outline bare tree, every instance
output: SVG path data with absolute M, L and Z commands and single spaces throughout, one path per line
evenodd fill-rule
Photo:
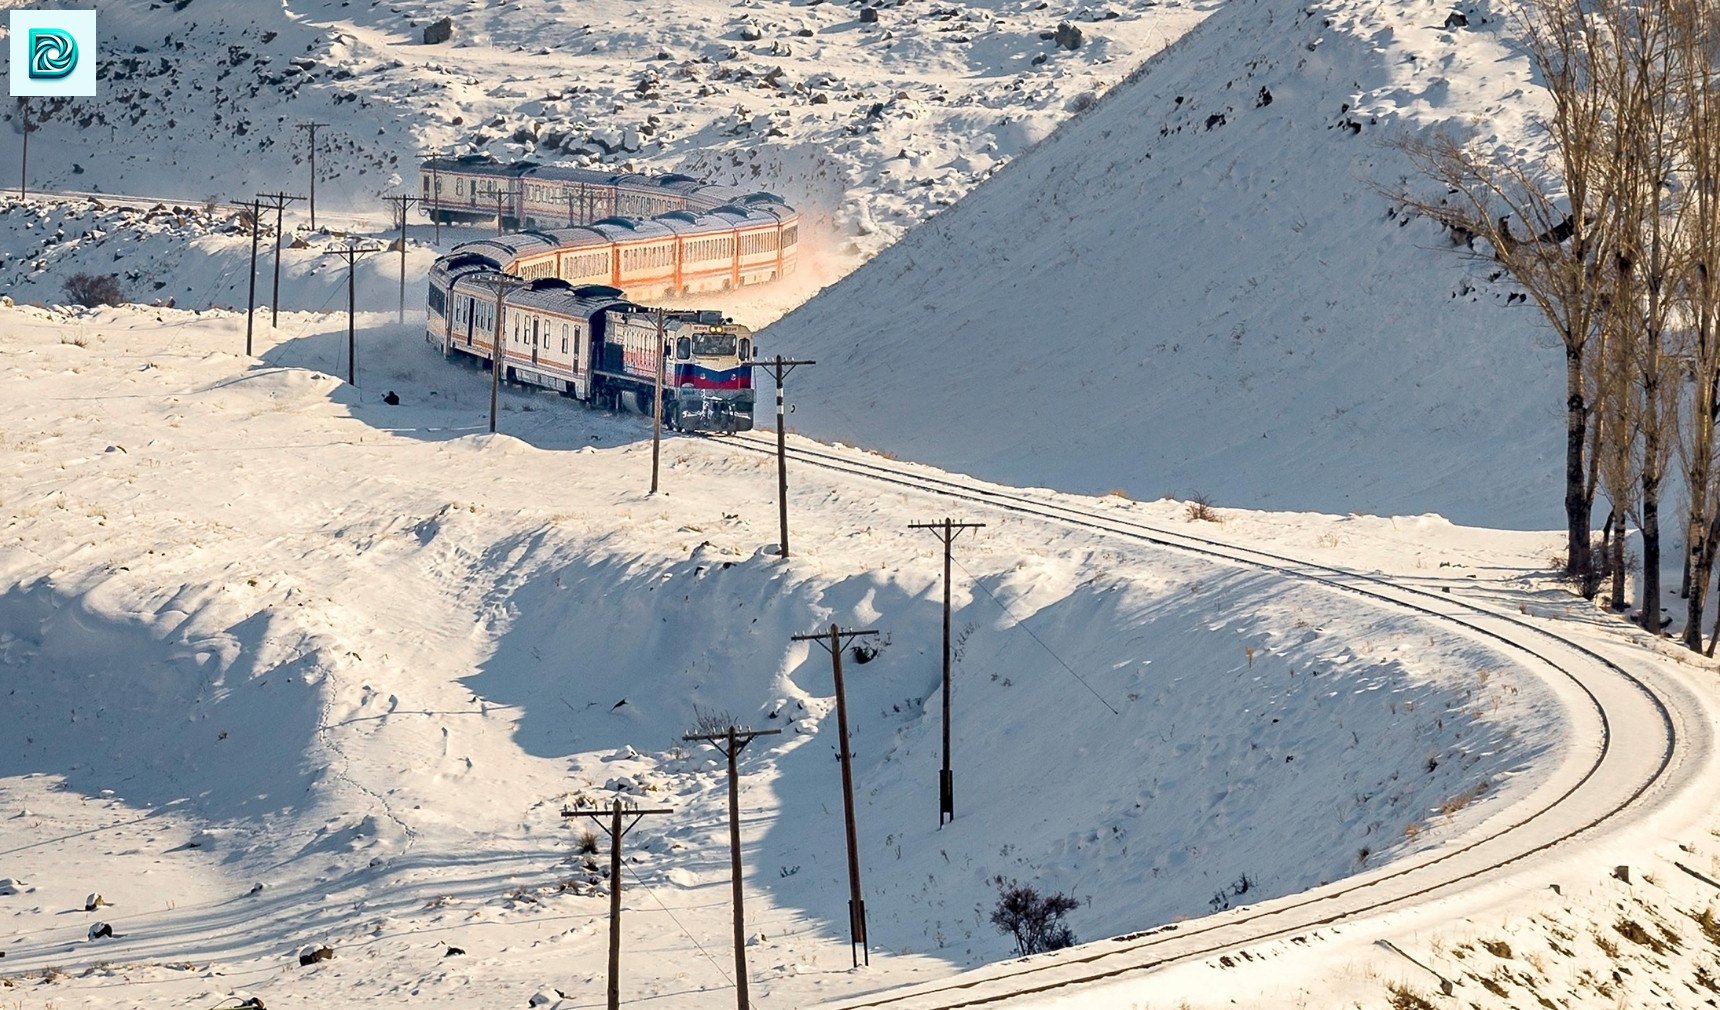
M 1566 571 L 1582 578 L 1586 597 L 1596 590 L 1590 544 L 1594 487 L 1588 441 L 1591 409 L 1584 364 L 1607 298 L 1604 265 L 1609 261 L 1608 206 L 1612 196 L 1607 136 L 1615 68 L 1606 62 L 1602 29 L 1580 0 L 1545 0 L 1517 10 L 1521 35 L 1551 99 L 1551 113 L 1542 124 L 1552 145 L 1551 159 L 1529 163 L 1439 134 L 1400 142 L 1400 146 L 1431 179 L 1444 185 L 1450 199 L 1404 201 L 1448 227 L 1456 237 L 1485 240 L 1489 251 L 1535 303 L 1563 345 L 1566 367 L 1566 434 L 1564 507 L 1567 521 Z
M 1681 196 L 1687 202 L 1679 269 L 1673 294 L 1683 326 L 1683 355 L 1690 384 L 1690 400 L 1681 426 L 1680 453 L 1688 496 L 1686 576 L 1686 621 L 1682 641 L 1692 650 L 1702 651 L 1701 624 L 1720 540 L 1720 488 L 1717 484 L 1716 422 L 1720 415 L 1720 24 L 1713 0 L 1667 0 L 1674 28 L 1674 47 L 1678 70 L 1674 77 L 1675 98 L 1685 125 Z M 1706 651 L 1712 656 L 1718 625 Z
M 1639 524 L 1642 537 L 1641 626 L 1655 634 L 1662 629 L 1660 579 L 1661 532 L 1660 502 L 1673 443 L 1680 388 L 1671 351 L 1673 293 L 1680 270 L 1679 241 L 1688 203 L 1677 196 L 1678 157 L 1688 130 L 1673 98 L 1675 52 L 1673 21 L 1665 0 L 1643 3 L 1602 2 L 1599 8 L 1620 67 L 1610 131 L 1616 194 L 1610 205 L 1615 224 L 1611 310 L 1623 339 L 1631 345 L 1640 399 L 1638 426 L 1641 433 Z

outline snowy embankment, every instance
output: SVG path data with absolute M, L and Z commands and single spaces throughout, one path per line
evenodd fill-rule
M 1539 315 L 1426 221 L 1406 219 L 1390 198 L 1414 172 L 1391 140 L 1442 123 L 1514 146 L 1537 144 L 1523 123 L 1537 90 L 1493 7 L 1467 4 L 1468 27 L 1443 29 L 1449 5 L 1249 0 L 1228 5 L 967 198 L 773 326 L 760 339 L 821 363 L 799 377 L 800 431 L 994 479 L 1097 494 L 1117 486 L 1140 498 L 1204 493 L 1223 505 L 1383 514 L 1436 512 L 1465 523 L 1542 529 L 1559 523 L 1561 358 L 1541 333 Z
M 934 542 L 903 527 L 947 509 L 937 498 L 805 471 L 792 475 L 796 557 L 775 560 L 773 482 L 766 462 L 709 440 L 670 439 L 661 496 L 643 495 L 650 453 L 638 418 L 589 412 L 557 397 L 504 392 L 503 436 L 478 435 L 487 405 L 485 374 L 444 361 L 408 326 L 364 318 L 356 389 L 311 369 L 340 372 L 341 323 L 296 313 L 253 362 L 242 358 L 243 317 L 134 309 L 73 315 L 4 309 L 0 455 L 8 548 L 0 562 L 0 653 L 18 745 L 0 754 L 0 875 L 20 880 L 0 942 L 13 983 L 62 1001 L 119 986 L 140 1007 L 251 992 L 276 1007 L 415 994 L 447 1006 L 505 1003 L 560 988 L 569 1007 L 599 998 L 605 943 L 603 877 L 559 811 L 620 796 L 675 808 L 629 835 L 626 996 L 692 1007 L 726 984 L 728 923 L 723 781 L 713 755 L 678 741 L 703 712 L 785 731 L 755 743 L 743 763 L 750 967 L 759 1004 L 788 1006 L 991 961 L 1010 951 L 985 920 L 1000 876 L 1076 895 L 1072 926 L 1086 940 L 1295 891 L 1440 843 L 1529 792 L 1563 753 L 1564 714 L 1543 685 L 1490 645 L 1305 583 L 998 514 L 958 554 L 955 754 L 958 820 L 937 830 L 939 569 Z M 1230 514 L 1229 522 L 1348 565 L 1538 567 L 1546 537 L 1466 532 L 1437 521 Z M 848 970 L 841 821 L 827 658 L 788 637 L 831 621 L 886 630 L 880 654 L 848 666 L 872 968 Z M 300 947 L 327 942 L 336 959 L 300 968 Z M 1115 505 L 1170 520 L 1177 505 Z M 87 940 L 93 921 L 111 922 L 118 937 Z M 110 906 L 81 912 L 91 891 Z

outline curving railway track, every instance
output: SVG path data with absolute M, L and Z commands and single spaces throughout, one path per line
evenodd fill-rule
M 1640 660 L 1614 659 L 1550 627 L 1450 591 L 1452 586 L 1409 587 L 1382 576 L 1322 565 L 1166 528 L 1099 508 L 1059 501 L 1056 494 L 1002 488 L 905 464 L 880 462 L 801 443 L 787 450 L 797 463 L 1211 559 L 1220 563 L 1262 569 L 1454 626 L 1514 653 L 1549 683 L 1571 712 L 1573 745 L 1551 777 L 1523 800 L 1437 846 L 1380 868 L 1307 891 L 1197 920 L 1084 944 L 1067 950 L 986 966 L 944 980 L 836 1000 L 829 1010 L 945 1010 L 1033 999 L 1271 940 L 1296 940 L 1321 927 L 1418 904 L 1510 873 L 1529 858 L 1599 829 L 1628 824 L 1691 777 L 1710 749 L 1710 720 L 1698 714 L 1706 707 L 1679 682 L 1658 672 L 1645 651 Z M 725 444 L 762 453 L 775 453 L 774 442 L 743 434 Z

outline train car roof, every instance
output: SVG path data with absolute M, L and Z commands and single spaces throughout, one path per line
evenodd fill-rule
M 652 220 L 679 235 L 696 235 L 708 233 L 727 233 L 733 230 L 735 223 L 726 218 L 709 213 L 686 211 L 671 211 L 657 216 Z
M 488 257 L 500 265 L 525 254 L 540 252 L 555 248 L 560 244 L 551 236 L 541 232 L 516 232 L 462 243 L 453 250 L 454 255 L 468 254 Z
M 661 222 L 634 218 L 610 217 L 587 226 L 592 230 L 600 232 L 612 241 L 635 241 L 669 237 L 675 233 Z
M 444 275 L 462 275 L 476 271 L 499 271 L 500 265 L 494 259 L 476 252 L 456 252 L 438 258 L 431 269 L 433 274 L 440 272 Z
M 506 297 L 507 304 L 586 320 L 600 312 L 620 307 L 629 308 L 633 305 L 620 297 L 621 293 L 615 289 L 603 286 L 590 286 L 575 288 L 565 282 L 558 281 L 551 285 L 519 289 Z
M 539 167 L 536 163 L 528 162 L 503 163 L 491 161 L 467 161 L 463 159 L 433 159 L 436 171 L 457 174 L 502 177 L 519 177 Z M 422 171 L 432 171 L 432 161 L 426 161 L 421 166 Z
M 582 182 L 590 184 L 610 185 L 622 176 L 616 173 L 596 170 L 553 165 L 547 166 L 533 166 L 527 174 L 530 178 L 548 180 Z

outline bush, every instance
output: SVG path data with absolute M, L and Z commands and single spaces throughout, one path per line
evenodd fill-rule
M 990 920 L 1001 932 L 1012 935 L 1022 956 L 1074 946 L 1076 939 L 1069 926 L 1061 921 L 1065 915 L 1079 906 L 1074 898 L 1058 893 L 1042 896 L 1031 886 L 1011 882 L 1004 884 L 999 878 L 1000 898 Z
M 97 275 L 79 273 L 71 276 L 63 284 L 64 295 L 74 304 L 89 308 L 105 305 L 121 305 L 126 299 L 115 275 Z

